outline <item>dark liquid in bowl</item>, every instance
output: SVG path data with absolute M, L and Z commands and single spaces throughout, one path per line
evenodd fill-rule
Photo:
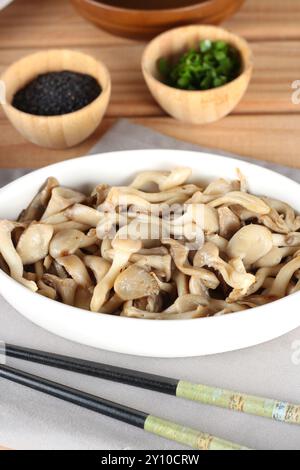
M 144 0 L 99 0 L 99 3 L 107 4 L 112 6 L 131 9 L 137 9 L 146 10 L 174 8 L 178 8 L 201 3 L 205 0 Z

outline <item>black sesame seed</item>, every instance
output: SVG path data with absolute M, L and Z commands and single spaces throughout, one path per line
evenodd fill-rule
M 68 114 L 83 108 L 96 99 L 100 94 L 102 90 L 100 85 L 96 79 L 90 75 L 67 71 L 51 72 L 40 75 L 15 94 L 12 103 L 14 107 L 25 113 L 42 116 L 54 116 Z

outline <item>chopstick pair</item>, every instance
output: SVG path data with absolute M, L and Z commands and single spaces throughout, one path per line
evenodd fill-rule
M 13 368 L 0 363 L 0 377 L 55 397 L 101 414 L 127 423 L 151 433 L 188 446 L 198 450 L 251 450 L 243 446 L 185 426 L 165 420 L 126 406 L 84 392 Z M 176 380 L 157 376 L 92 362 L 20 347 L 11 345 L 4 346 L 0 344 L 0 355 L 12 357 L 84 374 L 116 381 L 171 394 L 175 389 Z
M 294 405 L 284 402 L 252 396 L 199 384 L 195 384 L 179 380 L 113 366 L 36 350 L 10 345 L 0 348 L 0 354 L 53 367 L 126 384 L 204 403 L 273 419 L 292 424 L 300 424 L 300 406 Z M 6 366 L 0 366 L 0 377 L 5 378 L 84 407 L 129 423 L 153 433 L 190 446 L 196 449 L 216 450 L 221 449 L 239 450 L 246 448 L 198 431 L 184 427 L 91 395 L 10 368 Z
M 191 428 L 159 418 L 143 412 L 81 391 L 34 375 L 23 372 L 5 365 L 0 365 L 0 377 L 66 401 L 87 409 L 129 424 L 142 429 L 148 432 L 188 446 L 198 450 L 251 450 L 239 445 Z
M 70 371 L 111 381 L 117 382 L 174 396 L 179 397 L 209 405 L 216 406 L 235 411 L 242 412 L 291 424 L 300 425 L 300 406 L 277 400 L 255 396 L 233 391 L 161 376 L 134 370 L 81 359 L 17 346 L 8 344 L 4 346 L 0 344 L 0 354 L 19 359 Z

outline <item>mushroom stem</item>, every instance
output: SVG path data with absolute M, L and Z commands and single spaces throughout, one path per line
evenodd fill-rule
M 40 260 L 35 263 L 34 262 L 34 267 L 37 279 L 41 279 L 44 273 L 44 268 L 42 260 Z
M 272 239 L 274 246 L 283 247 L 300 246 L 300 232 L 289 232 L 291 233 L 285 235 L 276 233 L 272 234 Z
M 60 187 L 56 187 L 52 189 L 51 197 L 49 201 L 48 205 L 41 219 L 43 220 L 49 217 L 62 211 L 76 203 L 80 203 L 87 199 L 85 195 L 81 193 L 67 188 Z
M 65 216 L 73 221 L 92 227 L 97 227 L 97 226 L 101 219 L 101 213 L 97 210 L 82 204 L 75 204 L 64 211 Z
M 214 245 L 208 241 L 196 254 L 194 260 L 194 265 L 200 267 L 207 266 L 216 270 L 220 272 L 226 283 L 230 286 L 236 289 L 248 289 L 255 281 L 255 277 L 251 274 L 246 273 L 245 269 L 240 259 L 238 264 L 237 260 L 232 260 L 227 263 L 223 259 L 219 257 L 219 252 L 218 248 Z
M 21 214 L 19 218 L 19 222 L 24 222 L 39 221 L 41 218 L 51 197 L 52 190 L 60 185 L 55 178 L 51 177 L 46 180 L 46 181 L 39 192 L 33 199 L 27 208 Z
M 250 194 L 238 191 L 232 191 L 223 196 L 212 201 L 208 204 L 212 207 L 218 207 L 224 205 L 235 205 L 237 204 L 256 214 L 264 215 L 270 213 L 270 207 L 263 201 L 259 198 Z
M 275 246 L 264 256 L 258 259 L 257 261 L 253 266 L 256 268 L 279 266 L 283 259 L 294 254 L 299 248 L 300 247 L 284 247 L 280 248 Z
M 69 305 L 74 306 L 75 295 L 77 287 L 77 283 L 72 279 L 68 278 L 66 279 L 61 279 L 55 275 L 49 274 L 44 274 L 42 279 L 46 284 L 55 289 L 61 298 L 63 303 Z
M 160 312 L 156 313 L 138 309 L 132 306 L 125 306 L 124 310 L 122 311 L 121 316 L 124 316 L 133 318 L 137 318 L 161 320 L 171 320 L 190 319 L 203 317 L 207 316 L 206 310 L 201 306 L 197 307 L 197 309 L 189 312 L 175 313 L 170 313 Z
M 155 193 L 151 192 L 144 192 L 139 190 L 132 187 L 116 187 L 112 188 L 107 198 L 106 203 L 111 202 L 115 206 L 121 205 L 120 200 L 127 197 L 129 202 L 131 198 L 138 198 L 135 200 L 142 200 L 147 203 L 157 204 L 165 202 L 171 199 L 179 196 L 184 195 L 186 200 L 199 189 L 197 186 L 190 184 L 191 185 L 178 186 L 174 189 L 170 189 L 160 192 Z M 145 207 L 144 202 L 141 207 Z
M 163 313 L 182 313 L 195 310 L 199 306 L 207 307 L 209 304 L 209 299 L 205 296 L 189 294 L 178 297 L 176 300 L 171 306 L 166 309 L 165 309 Z
M 167 282 L 171 279 L 171 265 L 172 259 L 170 255 L 159 256 L 155 255 L 147 255 L 133 254 L 130 259 L 130 261 L 141 267 L 149 267 L 155 269 L 160 275 L 164 276 Z
M 91 255 L 88 255 L 84 256 L 83 260 L 87 268 L 88 267 L 92 271 L 95 277 L 97 283 L 101 283 L 100 282 L 110 269 L 111 263 L 107 260 L 103 258 L 96 256 Z
M 91 310 L 97 313 L 105 302 L 108 294 L 114 285 L 115 281 L 117 277 L 120 273 L 123 268 L 127 265 L 132 254 L 138 251 L 142 248 L 142 244 L 140 240 L 127 240 L 113 239 L 112 246 L 115 251 L 113 262 L 109 270 L 102 280 L 95 287 L 91 303 Z
M 150 183 L 154 183 L 158 185 L 160 191 L 165 191 L 180 185 L 184 184 L 191 175 L 191 168 L 180 167 L 182 168 L 176 168 L 170 172 L 156 171 L 148 171 L 140 173 L 134 180 L 130 186 L 133 188 L 139 189 Z
M 282 267 L 275 279 L 272 286 L 267 293 L 270 296 L 274 296 L 280 298 L 285 296 L 290 282 L 294 274 L 300 267 L 300 256 L 296 256 L 296 257 Z
M 64 267 L 67 272 L 74 280 L 77 284 L 83 287 L 87 288 L 91 286 L 92 282 L 87 270 L 84 264 L 78 256 L 73 255 L 66 256 L 57 258 L 57 262 Z
M 125 301 L 121 298 L 115 293 L 101 308 L 101 313 L 111 314 L 115 314 L 123 304 L 124 302 Z
M 52 287 L 46 284 L 44 281 L 40 280 L 39 280 L 37 284 L 38 284 L 38 294 L 43 295 L 43 296 L 51 299 L 52 300 L 56 300 L 56 290 Z
M 88 247 L 95 244 L 99 242 L 99 241 L 96 235 L 95 229 L 91 229 L 89 233 L 86 235 L 80 231 L 76 230 L 64 230 L 57 233 L 53 238 L 50 244 L 49 250 L 50 254 L 53 258 L 70 255 L 75 253 L 78 249 Z
M 89 310 L 92 296 L 91 292 L 87 288 L 80 286 L 78 286 L 76 290 L 75 298 L 74 302 L 74 306 L 85 310 Z
M 24 278 L 24 270 L 22 261 L 13 244 L 11 236 L 14 229 L 18 227 L 23 227 L 23 225 L 19 223 L 6 220 L 0 220 L 0 251 L 3 257 L 9 268 L 11 277 L 28 288 L 34 292 L 35 292 L 39 289 L 34 281 L 29 281 Z
M 172 276 L 176 284 L 177 292 L 178 297 L 189 293 L 189 287 L 188 280 L 188 276 L 178 269 L 176 268 L 175 272 L 174 272 L 173 276 Z
M 195 266 L 191 266 L 188 261 L 188 257 L 189 249 L 180 243 L 176 240 L 172 239 L 163 239 L 162 242 L 164 244 L 170 245 L 171 254 L 177 268 L 184 274 L 191 276 L 196 276 L 200 277 L 203 281 L 206 287 L 213 289 L 217 288 L 219 284 L 219 281 L 215 275 L 215 274 L 208 270 L 201 267 Z

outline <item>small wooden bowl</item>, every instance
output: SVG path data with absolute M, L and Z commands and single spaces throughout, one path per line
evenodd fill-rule
M 251 50 L 246 41 L 238 36 L 218 27 L 194 25 L 174 29 L 162 34 L 156 38 L 146 47 L 142 59 L 142 71 L 147 84 L 154 98 L 166 112 L 178 120 L 194 124 L 202 124 L 216 121 L 230 113 L 242 98 L 248 86 L 252 73 L 253 67 Z M 198 44 L 202 39 L 223 40 L 232 45 L 239 51 L 242 59 L 242 70 L 239 76 L 229 83 L 221 87 L 203 91 L 190 91 L 173 88 L 162 83 L 157 67 L 158 58 L 175 56 Z
M 148 0 L 143 2 L 142 0 L 136 1 L 137 8 L 132 8 L 123 6 L 130 3 L 118 0 L 110 0 L 109 4 L 104 1 L 84 0 L 70 0 L 74 6 L 83 17 L 100 27 L 114 34 L 131 38 L 150 38 L 173 27 L 185 24 L 195 23 L 214 24 L 218 24 L 235 13 L 241 7 L 245 0 L 183 0 L 179 1 L 171 0 Z
M 107 108 L 109 102 L 111 90 L 111 82 L 109 73 L 105 65 L 86 54 L 69 50 L 50 50 L 39 52 L 25 57 L 9 67 L 1 77 L 5 85 L 6 93 L 6 101 L 3 106 L 7 117 L 18 131 L 31 142 L 44 147 L 56 149 L 63 149 L 75 146 L 89 137 L 96 129 L 100 123 Z M 15 93 L 40 74 L 63 70 L 69 70 L 91 75 L 101 84 L 102 91 L 98 98 L 87 106 L 75 112 L 58 116 L 40 116 L 28 114 L 15 108 L 11 104 Z

